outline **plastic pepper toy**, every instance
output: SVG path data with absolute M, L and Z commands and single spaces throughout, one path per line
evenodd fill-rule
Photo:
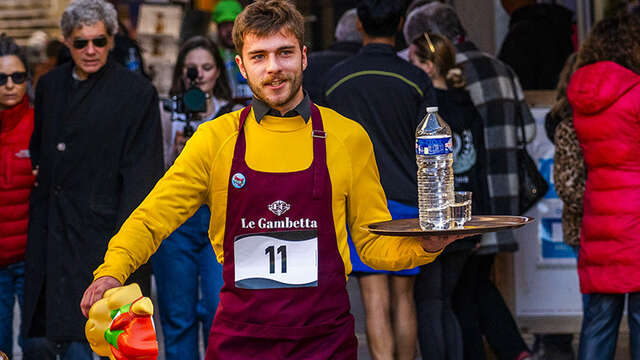
M 101 356 L 107 356 L 112 360 L 156 360 L 159 353 L 155 329 L 152 318 L 153 312 L 153 306 L 150 299 L 142 296 L 139 286 L 135 283 L 127 286 L 107 290 L 102 298 L 91 307 L 88 320 L 85 327 L 85 333 L 91 347 L 95 353 Z

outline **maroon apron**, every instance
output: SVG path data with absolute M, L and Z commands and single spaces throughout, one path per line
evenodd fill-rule
M 252 107 L 246 107 L 241 113 L 229 183 L 224 242 L 223 287 L 220 294 L 220 301 L 210 334 L 206 359 L 357 359 L 357 344 L 346 286 L 344 263 L 338 250 L 332 211 L 332 191 L 326 158 L 325 134 L 319 109 L 312 104 L 313 161 L 309 168 L 303 171 L 284 173 L 269 173 L 251 170 L 245 162 L 246 142 L 243 126 Z

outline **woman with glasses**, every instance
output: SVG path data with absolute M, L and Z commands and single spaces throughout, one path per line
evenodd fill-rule
M 210 215 L 209 207 L 203 205 L 197 212 L 167 238 L 162 243 L 152 259 L 154 276 L 158 285 L 158 304 L 165 344 L 165 355 L 167 360 L 199 360 L 198 337 L 198 329 L 202 323 L 203 338 L 207 339 L 219 299 L 219 293 L 223 283 L 222 274 L 222 267 L 217 261 L 208 237 Z M 193 128 L 228 112 L 242 107 L 231 102 L 231 92 L 225 77 L 224 64 L 214 43 L 205 37 L 197 36 L 185 42 L 179 52 L 174 70 L 170 95 L 180 97 L 193 86 L 198 87 L 206 95 L 206 110 L 198 115 L 200 119 L 191 122 Z M 180 153 L 186 142 L 185 131 L 185 123 L 181 121 L 171 121 L 171 114 L 165 110 L 162 114 L 165 151 L 165 163 L 168 168 Z M 193 80 L 187 76 L 190 70 Z
M 13 333 L 13 311 L 16 297 L 21 308 L 23 304 L 24 259 L 27 237 L 27 230 L 29 206 L 29 197 L 34 181 L 28 148 L 31 135 L 33 131 L 33 111 L 26 96 L 27 86 L 27 72 L 26 63 L 20 49 L 13 39 L 2 34 L 0 38 L 0 351 L 12 356 Z

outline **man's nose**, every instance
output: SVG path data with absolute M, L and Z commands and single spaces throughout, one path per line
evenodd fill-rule
M 8 76 L 5 86 L 7 89 L 11 89 L 13 88 L 15 84 L 10 76 L 9 78 Z
M 96 49 L 92 41 L 89 41 L 87 45 L 86 52 L 88 54 L 94 54 L 96 51 Z
M 274 72 L 278 72 L 280 69 L 280 65 L 277 56 L 273 55 L 268 55 L 267 58 L 267 72 L 271 73 Z

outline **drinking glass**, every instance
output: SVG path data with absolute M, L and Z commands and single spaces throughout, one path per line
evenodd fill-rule
M 456 228 L 460 228 L 464 227 L 464 222 L 470 221 L 471 217 L 471 212 L 472 192 L 468 191 L 455 191 L 454 194 L 454 203 L 450 206 L 452 227 Z

